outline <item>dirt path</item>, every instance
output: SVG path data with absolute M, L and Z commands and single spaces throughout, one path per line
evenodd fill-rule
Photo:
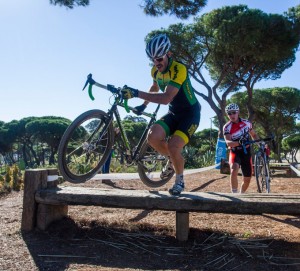
M 47 231 L 43 232 L 36 230 L 30 233 L 21 233 L 20 228 L 22 209 L 22 192 L 14 193 L 0 199 L 0 270 L 158 270 L 300 270 L 300 217 L 268 215 L 259 216 L 241 215 L 230 215 L 206 213 L 190 213 L 190 220 L 191 231 L 189 241 L 185 243 L 178 242 L 174 237 L 175 233 L 175 212 L 118 209 L 95 207 L 73 206 L 69 208 L 69 218 L 51 225 Z M 205 172 L 186 176 L 187 191 L 206 191 L 229 192 L 228 175 L 221 174 L 216 169 Z M 272 180 L 272 192 L 300 194 L 300 178 L 286 178 L 276 175 Z M 82 186 L 103 187 L 112 187 L 124 189 L 148 189 L 139 181 L 113 181 L 107 184 L 95 181 L 88 182 Z M 254 178 L 249 189 L 249 193 L 256 192 Z M 166 185 L 159 190 L 167 190 Z

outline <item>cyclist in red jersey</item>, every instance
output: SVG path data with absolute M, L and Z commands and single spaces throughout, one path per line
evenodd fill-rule
M 154 64 L 151 70 L 151 75 L 153 79 L 153 83 L 150 88 L 149 92 L 140 91 L 126 86 L 122 89 L 123 97 L 127 99 L 137 97 L 144 100 L 143 104 L 135 108 L 135 113 L 139 115 L 145 109 L 149 102 L 169 105 L 169 112 L 165 115 L 152 126 L 148 134 L 148 143 L 156 150 L 163 155 L 170 157 L 170 162 L 161 174 L 161 179 L 174 173 L 174 169 L 176 174 L 174 186 L 168 190 L 171 195 L 179 195 L 184 189 L 184 180 L 183 176 L 184 166 L 184 159 L 182 155 L 182 150 L 198 127 L 200 120 L 200 113 L 201 107 L 196 97 L 192 86 L 190 80 L 186 66 L 172 58 L 170 51 L 171 44 L 169 39 L 166 34 L 158 34 L 147 43 L 146 52 L 148 56 Z M 169 138 L 168 142 L 165 138 Z
M 230 150 L 229 159 L 230 169 L 230 173 L 231 193 L 238 193 L 238 176 L 239 168 L 241 167 L 243 177 L 243 181 L 241 186 L 240 193 L 244 193 L 249 186 L 252 174 L 252 160 L 250 148 L 250 145 L 246 145 L 247 154 L 245 154 L 242 144 L 248 140 L 250 140 L 250 135 L 254 140 L 259 139 L 256 133 L 252 128 L 252 124 L 249 120 L 243 119 L 239 117 L 239 108 L 237 104 L 230 104 L 224 108 L 230 120 L 225 124 L 223 128 L 223 132 L 226 143 Z

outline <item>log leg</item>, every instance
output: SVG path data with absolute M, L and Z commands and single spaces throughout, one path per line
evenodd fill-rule
M 37 170 L 33 169 L 31 170 L 26 170 L 24 177 L 24 184 L 23 207 L 21 227 L 21 230 L 30 231 L 34 229 L 36 224 L 36 220 L 37 204 L 35 201 L 35 192 L 39 189 L 43 189 L 47 187 L 47 178 L 48 174 L 47 169 L 39 169 Z
M 176 212 L 176 239 L 178 239 L 180 241 L 186 241 L 188 240 L 189 230 L 189 213 L 187 212 Z
M 68 206 L 66 205 L 52 205 L 42 204 L 38 204 L 37 217 L 37 228 L 41 230 L 46 230 L 46 229 L 50 223 L 51 224 L 54 220 L 55 221 L 62 219 L 62 218 L 67 216 L 68 212 Z

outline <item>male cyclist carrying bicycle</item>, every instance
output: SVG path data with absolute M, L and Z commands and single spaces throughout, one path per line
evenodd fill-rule
M 250 136 L 255 140 L 259 139 L 252 127 L 252 123 L 248 120 L 240 118 L 239 115 L 239 108 L 237 104 L 232 103 L 226 106 L 225 110 L 230 120 L 225 124 L 223 128 L 223 132 L 226 143 L 230 150 L 229 158 L 230 170 L 230 175 L 231 189 L 232 193 L 238 193 L 238 176 L 239 168 L 241 167 L 243 177 L 243 181 L 241 186 L 240 193 L 244 193 L 249 186 L 252 174 L 252 160 L 250 148 L 250 145 L 246 145 L 247 154 L 245 153 L 242 144 L 249 140 L 250 140 Z
M 183 176 L 184 166 L 184 159 L 181 153 L 183 148 L 189 141 L 191 137 L 198 127 L 200 120 L 200 113 L 201 107 L 195 95 L 189 78 L 187 69 L 183 64 L 176 61 L 171 57 L 170 49 L 171 45 L 170 41 L 166 34 L 160 34 L 153 37 L 146 46 L 146 52 L 148 56 L 154 64 L 151 73 L 153 79 L 153 83 L 148 93 L 128 87 L 122 89 L 123 98 L 128 99 L 136 97 L 145 100 L 143 104 L 135 108 L 135 114 L 141 114 L 150 102 L 161 104 L 169 104 L 169 112 L 165 115 L 152 126 L 148 134 L 148 143 L 157 151 L 161 154 L 170 157 L 170 162 L 161 174 L 161 178 L 173 174 L 175 168 L 176 177 L 174 186 L 168 192 L 173 195 L 179 195 L 184 189 L 184 180 Z M 163 93 L 158 93 L 160 89 Z M 170 137 L 168 141 L 165 139 Z

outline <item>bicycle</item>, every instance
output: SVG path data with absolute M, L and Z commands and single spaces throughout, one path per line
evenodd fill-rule
M 135 108 L 128 106 L 127 101 L 122 98 L 121 92 L 121 88 L 117 88 L 112 85 L 103 85 L 93 81 L 92 74 L 88 74 L 83 90 L 89 85 L 88 89 L 88 93 L 91 99 L 95 99 L 92 93 L 92 89 L 93 85 L 111 92 L 114 100 L 110 109 L 106 112 L 96 109 L 90 110 L 83 113 L 76 118 L 65 131 L 61 139 L 58 150 L 58 165 L 60 173 L 64 179 L 73 183 L 82 183 L 92 178 L 98 173 L 110 154 L 114 144 L 114 135 L 113 120 L 115 119 L 120 131 L 121 141 L 123 146 L 118 149 L 118 153 L 122 152 L 127 166 L 136 165 L 141 181 L 146 185 L 150 187 L 159 187 L 167 183 L 173 176 L 174 172 L 167 176 L 161 178 L 159 174 L 153 174 L 158 172 L 162 173 L 164 168 L 167 166 L 169 158 L 159 154 L 147 143 L 147 134 L 150 128 L 156 120 L 156 115 L 161 105 L 158 105 L 153 113 L 142 112 L 142 115 L 150 118 L 150 119 L 138 143 L 135 147 L 131 146 L 124 128 L 121 122 L 121 118 L 119 112 L 118 107 L 123 107 L 128 113 Z
M 257 143 L 259 143 L 259 147 L 256 153 L 255 152 L 254 168 L 254 172 L 256 180 L 258 190 L 259 194 L 264 192 L 269 193 L 271 192 L 270 183 L 270 170 L 268 162 L 266 157 L 265 146 L 265 142 L 267 141 L 271 141 L 275 138 L 271 137 L 255 140 L 249 140 L 243 143 L 242 145 L 245 155 L 247 152 L 246 145 Z

